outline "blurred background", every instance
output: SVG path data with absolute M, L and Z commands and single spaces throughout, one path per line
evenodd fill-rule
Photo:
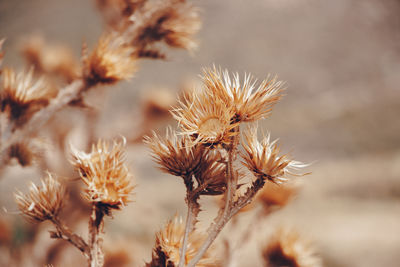
M 257 231 L 269 231 L 277 225 L 290 225 L 312 240 L 325 265 L 334 267 L 345 266 L 397 266 L 400 261 L 400 156 L 400 1 L 354 0 L 319 1 L 315 0 L 202 0 L 193 2 L 199 7 L 203 26 L 197 37 L 200 46 L 193 52 L 168 50 L 167 61 L 141 61 L 139 70 L 132 80 L 104 90 L 106 98 L 101 102 L 93 101 L 102 111 L 96 131 L 97 137 L 132 136 L 141 125 L 136 115 L 140 110 L 144 99 L 155 90 L 167 90 L 174 98 L 183 87 L 200 85 L 199 75 L 203 67 L 215 65 L 240 74 L 250 73 L 260 80 L 270 74 L 276 74 L 287 83 L 286 96 L 276 106 L 271 117 L 261 124 L 262 128 L 270 131 L 273 138 L 279 138 L 284 150 L 303 162 L 313 162 L 309 169 L 313 174 L 304 177 L 303 187 L 296 199 L 266 220 Z M 104 23 L 94 1 L 66 0 L 0 0 L 0 38 L 6 37 L 4 65 L 19 69 L 26 68 L 21 52 L 27 38 L 33 34 L 42 36 L 46 41 L 67 45 L 79 59 L 83 41 L 91 48 L 103 31 Z M 184 187 L 178 178 L 161 173 L 151 160 L 148 149 L 138 142 L 129 147 L 128 158 L 136 183 L 134 202 L 106 222 L 105 247 L 118 243 L 129 248 L 134 258 L 134 266 L 139 266 L 150 259 L 155 233 L 174 213 L 185 214 Z M 21 216 L 14 214 L 13 192 L 16 187 L 24 189 L 30 180 L 37 180 L 43 173 L 35 167 L 23 168 L 16 165 L 3 170 L 0 182 L 0 205 L 10 212 L 0 212 L 0 217 L 12 221 L 11 238 L 15 247 L 23 239 L 25 223 Z M 237 262 L 237 266 L 261 266 L 261 261 L 252 246 L 263 245 L 263 235 L 259 234 Z M 44 223 L 42 234 L 35 237 L 36 246 L 23 252 L 38 258 L 50 241 L 46 230 L 52 227 Z M 83 259 L 75 248 L 69 248 L 75 257 L 60 260 L 66 267 Z M 71 134 L 68 141 L 79 143 L 80 133 L 79 129 Z M 86 224 L 82 223 L 74 227 L 84 235 Z M 8 254 L 2 250 L 0 257 L 20 257 L 15 254 Z M 212 201 L 206 201 L 212 213 Z M 212 214 L 201 216 L 207 221 Z

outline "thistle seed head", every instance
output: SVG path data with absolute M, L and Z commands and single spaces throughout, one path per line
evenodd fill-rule
M 39 222 L 51 219 L 57 217 L 63 206 L 65 199 L 65 189 L 63 185 L 48 172 L 48 176 L 41 181 L 41 187 L 36 186 L 34 183 L 31 183 L 29 193 L 25 194 L 19 191 L 15 192 L 15 197 L 18 207 L 23 214 L 30 220 Z
M 4 69 L 3 76 L 3 89 L 0 93 L 0 103 L 1 111 L 5 111 L 8 112 L 10 119 L 18 125 L 22 124 L 26 121 L 39 109 L 47 105 L 52 94 L 49 86 L 45 82 L 43 78 L 34 81 L 33 76 L 33 68 L 27 73 L 21 72 L 17 74 L 12 69 Z
M 89 56 L 84 55 L 83 62 L 83 76 L 88 85 L 105 84 L 112 84 L 122 80 L 129 80 L 137 69 L 136 60 L 133 56 L 134 48 L 128 45 L 124 38 L 116 33 L 110 33 L 101 37 L 97 44 L 97 45 Z
M 300 236 L 297 232 L 292 229 L 279 229 L 273 239 L 264 249 L 263 253 L 263 257 L 268 266 L 275 267 L 285 266 L 292 267 L 321 267 L 322 263 L 321 259 L 317 256 L 314 249 L 310 243 L 302 238 Z
M 270 142 L 270 135 L 264 136 L 260 143 L 257 139 L 257 128 L 253 127 L 243 134 L 246 142 L 243 142 L 243 147 L 246 153 L 242 153 L 243 163 L 249 170 L 253 172 L 256 177 L 260 177 L 265 180 L 266 179 L 274 183 L 281 183 L 287 180 L 286 176 L 290 175 L 301 176 L 306 174 L 297 171 L 309 165 L 290 159 L 289 155 L 279 155 L 280 149 L 277 144 L 277 140 Z
M 273 107 L 282 96 L 282 87 L 284 83 L 282 81 L 278 81 L 276 77 L 271 77 L 269 76 L 256 87 L 256 80 L 250 75 L 245 75 L 242 85 L 238 74 L 234 74 L 232 79 L 227 70 L 223 71 L 214 68 L 204 69 L 203 80 L 207 93 L 213 98 L 219 98 L 225 105 L 233 110 L 234 114 L 233 120 L 239 122 L 249 122 L 254 121 L 268 117 L 271 112 Z
M 114 141 L 112 148 L 110 148 L 110 144 L 101 140 L 98 141 L 97 145 L 93 145 L 91 153 L 86 153 L 72 148 L 72 156 L 73 158 L 71 162 L 79 172 L 82 180 L 87 187 L 85 197 L 91 202 L 101 204 L 110 208 L 119 209 L 130 201 L 129 197 L 134 187 L 131 184 L 131 175 L 125 163 L 125 157 L 123 149 L 125 142 L 125 138 L 122 143 Z

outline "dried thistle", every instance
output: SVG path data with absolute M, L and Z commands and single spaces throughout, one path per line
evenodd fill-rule
M 193 92 L 190 96 L 185 98 L 181 101 L 179 101 L 179 107 L 174 108 L 173 113 L 174 118 L 177 120 L 181 129 L 181 133 L 193 137 L 193 144 L 200 143 L 204 143 L 210 145 L 226 144 L 230 143 L 232 136 L 237 134 L 232 130 L 239 125 L 231 122 L 234 115 L 233 110 L 226 106 L 223 102 L 218 99 L 213 98 L 208 95 L 197 92 Z
M 36 71 L 40 73 L 51 74 L 59 75 L 69 82 L 77 78 L 79 66 L 72 53 L 67 47 L 61 45 L 49 44 L 45 43 L 44 39 L 39 36 L 32 36 L 25 41 L 22 51 L 28 63 L 29 64 L 34 66 Z
M 260 191 L 256 196 L 256 201 L 260 203 L 266 209 L 267 213 L 271 207 L 282 207 L 286 206 L 289 202 L 297 193 L 298 189 L 295 185 L 288 183 L 281 184 L 267 183 Z
M 200 167 L 200 162 L 204 154 L 204 147 L 193 145 L 189 137 L 185 136 L 179 137 L 171 128 L 167 128 L 167 135 L 165 139 L 154 133 L 152 137 L 146 136 L 145 138 L 145 142 L 151 149 L 153 158 L 159 165 L 161 170 L 176 176 L 185 177 L 194 173 L 197 172 Z
M 169 0 L 164 2 L 160 1 L 155 3 L 148 2 L 145 6 L 142 14 L 133 14 L 133 19 L 134 23 L 141 23 L 136 36 L 133 40 L 133 45 L 137 47 L 141 47 L 140 51 L 159 51 L 152 46 L 158 42 L 163 42 L 172 47 L 190 50 L 195 49 L 197 44 L 193 37 L 201 27 L 201 24 L 197 9 L 192 5 L 185 1 Z
M 32 164 L 34 157 L 34 153 L 31 148 L 27 142 L 20 142 L 14 144 L 9 148 L 9 152 L 8 155 L 9 159 L 15 158 L 21 166 L 26 167 L 24 166 L 29 166 Z
M 170 220 L 162 230 L 156 234 L 156 241 L 152 257 L 152 261 L 145 266 L 149 267 L 159 267 L 163 266 L 174 267 L 178 266 L 180 258 L 180 249 L 185 231 L 185 225 L 181 217 L 175 216 L 174 220 Z M 194 257 L 205 236 L 197 232 L 191 232 L 188 242 L 188 248 L 184 257 L 185 265 Z M 212 257 L 208 252 L 202 258 L 196 265 L 200 267 L 208 267 L 219 266 L 218 261 Z
M 283 266 L 294 267 L 318 267 L 322 266 L 322 262 L 320 258 L 316 254 L 314 249 L 309 242 L 300 237 L 300 235 L 295 231 L 291 229 L 280 229 L 273 238 L 273 240 L 265 247 L 263 253 L 263 257 L 267 267 L 279 267 Z
M 277 140 L 270 142 L 270 135 L 264 136 L 260 143 L 257 139 L 257 128 L 253 127 L 247 131 L 244 135 L 246 141 L 243 145 L 245 152 L 241 154 L 244 160 L 243 163 L 249 170 L 253 172 L 255 176 L 264 180 L 268 180 L 274 183 L 281 183 L 287 180 L 286 175 L 302 176 L 305 173 L 296 173 L 302 168 L 307 166 L 307 164 L 292 160 L 288 155 L 279 155 L 280 149 L 277 144 Z
M 83 76 L 87 84 L 91 85 L 95 85 L 100 83 L 105 84 L 112 84 L 122 80 L 129 80 L 137 69 L 136 60 L 132 55 L 134 51 L 134 48 L 128 45 L 124 37 L 114 32 L 102 36 L 98 41 L 97 45 L 89 56 L 84 56 L 83 61 Z
M 256 82 L 251 75 L 245 75 L 243 84 L 240 83 L 239 75 L 237 74 L 233 75 L 233 79 L 231 79 L 227 70 L 224 71 L 218 70 L 215 67 L 211 69 L 204 69 L 203 80 L 207 92 L 211 97 L 220 99 L 226 106 L 232 109 L 235 114 L 234 121 L 241 122 L 247 122 L 254 121 L 268 117 L 273 107 L 281 97 L 283 81 L 278 81 L 276 77 L 264 79 L 256 89 Z
M 0 103 L 1 111 L 8 112 L 10 119 L 14 121 L 18 125 L 20 125 L 27 121 L 33 114 L 41 108 L 47 105 L 52 94 L 50 89 L 42 78 L 35 81 L 33 79 L 33 68 L 27 73 L 21 72 L 17 74 L 12 69 L 4 69 L 3 85 L 3 89 L 0 93 Z
M 28 193 L 24 194 L 18 190 L 15 194 L 15 198 L 18 206 L 21 212 L 30 220 L 39 222 L 47 220 L 51 220 L 57 217 L 63 206 L 65 199 L 65 189 L 63 185 L 49 173 L 47 177 L 41 180 L 41 187 L 38 187 L 32 182 Z
M 122 143 L 114 141 L 112 148 L 110 150 L 110 144 L 101 140 L 98 141 L 97 145 L 93 145 L 91 153 L 86 153 L 72 148 L 72 154 L 73 158 L 72 163 L 79 172 L 82 180 L 87 187 L 85 196 L 90 202 L 102 205 L 108 208 L 119 209 L 130 201 L 129 197 L 134 187 L 131 183 L 131 175 L 125 163 L 125 155 L 123 149 L 125 142 L 125 138 Z

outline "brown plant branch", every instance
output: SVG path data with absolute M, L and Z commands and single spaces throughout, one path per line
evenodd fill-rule
M 237 176 L 233 168 L 233 163 L 237 153 L 237 149 L 239 133 L 239 125 L 232 130 L 238 134 L 231 137 L 231 142 L 227 149 L 228 155 L 228 159 L 226 163 L 226 180 L 227 188 L 225 194 L 225 203 L 224 207 L 220 210 L 218 215 L 214 221 L 207 230 L 208 234 L 207 238 L 201 246 L 196 255 L 189 263 L 187 266 L 190 267 L 194 267 L 201 259 L 223 228 L 232 216 L 231 217 L 231 212 L 233 200 L 236 192 L 237 184 Z
M 103 220 L 105 213 L 105 211 L 103 207 L 93 203 L 92 212 L 89 222 L 89 247 L 90 251 L 89 256 L 89 267 L 102 267 L 104 263 L 104 256 L 101 244 L 102 240 L 100 236 L 101 229 L 103 225 Z
M 90 250 L 88 245 L 83 239 L 83 238 L 78 235 L 74 233 L 57 218 L 52 218 L 51 221 L 55 226 L 56 227 L 56 231 L 52 231 L 50 232 L 51 236 L 51 238 L 56 238 L 65 240 L 69 242 L 77 248 L 87 257 L 89 257 Z

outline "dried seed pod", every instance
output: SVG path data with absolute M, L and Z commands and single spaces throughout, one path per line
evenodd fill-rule
M 146 264 L 147 267 L 159 267 L 163 266 L 174 267 L 178 266 L 180 249 L 183 240 L 185 229 L 185 225 L 181 217 L 175 216 L 175 218 L 169 221 L 164 228 L 156 234 L 156 241 L 151 262 Z M 188 244 L 188 248 L 185 257 L 185 265 L 195 256 L 197 251 L 204 240 L 204 235 L 195 231 L 190 234 Z M 213 267 L 220 266 L 217 260 L 207 252 L 203 257 L 196 265 L 200 267 Z
M 215 68 L 204 69 L 203 80 L 207 93 L 214 98 L 218 98 L 228 107 L 234 110 L 234 121 L 243 122 L 247 122 L 254 121 L 268 117 L 271 112 L 273 107 L 281 97 L 283 83 L 282 81 L 278 81 L 276 77 L 265 79 L 256 89 L 256 82 L 251 75 L 245 75 L 243 83 L 241 85 L 238 73 L 233 75 L 233 79 L 231 79 L 227 70 L 223 71 L 219 70 Z
M 49 86 L 45 82 L 43 78 L 39 79 L 36 81 L 33 80 L 33 68 L 27 73 L 22 72 L 17 74 L 12 69 L 4 69 L 3 85 L 3 89 L 0 93 L 0 106 L 2 112 L 8 112 L 10 119 L 15 122 L 17 126 L 21 125 L 25 122 L 37 111 L 41 108 L 47 105 L 52 94 Z
M 115 33 L 110 33 L 102 36 L 98 42 L 97 45 L 89 56 L 85 55 L 83 58 L 83 76 L 87 84 L 91 86 L 101 83 L 104 84 L 112 84 L 122 80 L 129 80 L 137 69 L 135 57 L 132 56 L 134 48 L 128 45 L 124 37 Z
M 118 209 L 126 205 L 130 200 L 129 198 L 134 187 L 131 183 L 131 175 L 125 163 L 125 155 L 123 149 L 125 142 L 125 138 L 122 143 L 114 141 L 112 148 L 110 150 L 110 144 L 101 140 L 98 141 L 97 145 L 93 145 L 91 153 L 87 153 L 71 148 L 73 159 L 71 162 L 79 172 L 82 180 L 87 187 L 85 197 L 91 202 L 97 203 L 109 208 Z
M 294 267 L 321 267 L 322 263 L 321 259 L 316 255 L 315 251 L 310 242 L 303 239 L 297 232 L 292 229 L 279 229 L 276 234 L 263 251 L 263 257 L 267 267 L 279 267 L 283 266 Z
M 246 153 L 242 153 L 243 163 L 249 170 L 253 172 L 255 176 L 263 179 L 269 180 L 275 183 L 281 183 L 287 180 L 286 175 L 290 175 L 301 176 L 306 174 L 295 172 L 309 165 L 290 159 L 289 155 L 279 155 L 280 149 L 277 144 L 277 140 L 270 142 L 270 136 L 264 136 L 260 143 L 257 139 L 257 128 L 253 127 L 247 131 L 244 135 L 246 142 L 242 144 Z
M 41 181 L 41 187 L 36 186 L 33 182 L 31 184 L 29 192 L 30 193 L 24 194 L 18 190 L 15 194 L 15 198 L 18 206 L 20 210 L 29 220 L 34 221 L 39 221 L 39 222 L 52 219 L 57 217 L 63 206 L 66 197 L 65 194 L 65 189 L 63 185 L 48 172 L 48 176 Z
M 152 150 L 152 156 L 159 165 L 161 170 L 176 176 L 185 177 L 198 171 L 200 166 L 200 162 L 205 152 L 204 148 L 202 146 L 194 145 L 188 136 L 179 136 L 169 128 L 167 130 L 167 135 L 165 139 L 154 133 L 152 137 L 145 137 L 145 142 Z

